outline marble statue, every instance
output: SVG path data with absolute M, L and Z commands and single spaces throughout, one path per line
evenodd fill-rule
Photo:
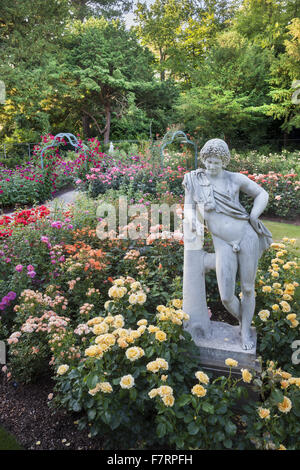
M 254 343 L 251 333 L 251 325 L 255 309 L 255 282 L 258 260 L 263 252 L 272 242 L 272 235 L 259 219 L 268 202 L 268 193 L 260 186 L 243 174 L 224 170 L 230 159 L 230 153 L 227 145 L 222 139 L 212 139 L 205 144 L 199 155 L 205 168 L 199 168 L 186 174 L 183 183 L 185 189 L 184 230 L 185 248 L 183 298 L 183 308 L 191 317 L 186 327 L 191 333 L 194 339 L 201 337 L 210 338 L 213 333 L 206 302 L 205 285 L 205 272 L 210 269 L 215 269 L 221 301 L 226 309 L 238 320 L 241 346 L 244 351 L 254 349 Z M 203 250 L 203 226 L 204 222 L 212 236 L 215 253 L 209 254 Z M 253 206 L 249 215 L 239 201 L 240 190 L 253 198 Z M 239 277 L 241 290 L 241 301 L 235 294 L 237 273 Z

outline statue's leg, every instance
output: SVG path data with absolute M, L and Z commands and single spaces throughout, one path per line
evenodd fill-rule
M 213 236 L 213 240 L 216 254 L 216 273 L 219 291 L 222 303 L 229 312 L 241 322 L 240 301 L 235 295 L 235 284 L 238 265 L 237 256 L 232 250 L 232 246 L 218 237 Z
M 241 305 L 242 323 L 241 335 L 242 333 L 242 345 L 243 349 L 251 349 L 255 346 L 253 340 L 251 337 L 251 324 L 255 309 L 255 280 L 259 255 L 259 240 L 257 235 L 249 224 L 249 226 L 240 245 L 240 251 L 238 255 L 239 263 L 239 270 L 242 295 Z

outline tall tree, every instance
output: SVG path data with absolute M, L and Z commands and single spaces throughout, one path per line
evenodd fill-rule
M 229 141 L 243 140 L 248 142 L 257 141 L 266 135 L 270 119 L 265 116 L 261 108 L 268 99 L 269 86 L 265 80 L 269 70 L 270 58 L 268 51 L 263 51 L 257 46 L 250 43 L 235 31 L 226 31 L 218 36 L 215 45 L 209 52 L 207 57 L 200 70 L 196 71 L 192 77 L 192 85 L 190 89 L 183 92 L 179 99 L 177 109 L 177 120 L 185 125 L 185 128 L 196 133 L 200 139 L 210 138 L 215 136 L 224 137 Z
M 135 29 L 143 44 L 148 45 L 155 54 L 157 58 L 157 69 L 160 74 L 161 80 L 165 80 L 166 76 L 170 76 L 181 79 L 188 80 L 190 69 L 192 69 L 203 59 L 211 41 L 217 30 L 214 12 L 207 8 L 200 8 L 194 0 L 155 0 L 155 2 L 148 7 L 146 3 L 138 2 L 135 12 L 138 25 Z
M 124 24 L 119 21 L 108 22 L 103 18 L 90 18 L 83 23 L 76 21 L 70 26 L 69 31 L 65 35 L 65 46 L 68 51 L 65 60 L 65 70 L 61 77 L 65 87 L 64 102 L 69 100 L 72 105 L 77 107 L 83 116 L 87 116 L 93 123 L 97 130 L 97 134 L 104 135 L 105 144 L 109 141 L 112 116 L 116 112 L 120 120 L 130 105 L 133 110 L 135 100 L 133 94 L 140 94 L 155 87 L 151 65 L 152 57 L 151 53 L 139 44 L 133 32 L 126 31 Z
M 69 0 L 70 7 L 75 19 L 83 20 L 91 16 L 103 16 L 107 18 L 116 18 L 121 16 L 131 10 L 133 4 L 133 0 Z
M 0 107 L 0 118 L 2 122 L 2 134 L 10 134 L 14 132 L 21 135 L 35 128 L 39 133 L 49 129 L 49 118 L 47 110 L 41 105 L 59 84 L 57 72 L 57 66 L 61 52 L 59 43 L 65 23 L 68 18 L 68 6 L 66 0 L 50 0 L 46 2 L 39 0 L 34 1 L 28 0 L 2 0 L 1 6 L 0 31 L 0 76 L 6 86 L 6 103 Z
M 295 17 L 287 27 L 289 34 L 284 43 L 286 51 L 273 60 L 271 68 L 271 76 L 270 80 L 271 86 L 270 94 L 273 102 L 265 107 L 266 114 L 282 122 L 281 126 L 284 131 L 288 133 L 294 128 L 300 129 L 300 107 L 298 103 L 292 99 L 295 92 L 295 85 L 299 88 L 300 70 L 300 19 Z

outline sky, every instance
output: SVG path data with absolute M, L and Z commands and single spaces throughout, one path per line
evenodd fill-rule
M 130 14 L 124 15 L 124 18 L 127 26 L 128 27 L 132 26 L 134 23 L 134 14 L 132 13 L 128 13 Z M 141 0 L 142 2 L 146 1 L 147 5 L 151 5 L 155 0 Z M 134 6 L 137 2 L 137 0 L 134 2 Z

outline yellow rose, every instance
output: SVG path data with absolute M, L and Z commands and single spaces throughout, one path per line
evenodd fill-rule
M 278 449 L 279 450 L 287 450 L 285 446 L 281 444 Z
M 291 374 L 285 371 L 281 371 L 281 376 L 285 379 L 289 379 L 293 376 Z
M 94 389 L 90 389 L 88 392 L 89 394 L 93 396 L 97 393 L 99 392 L 99 387 L 96 386 Z
M 141 325 L 137 330 L 139 334 L 140 335 L 144 334 L 145 330 L 146 332 L 147 327 L 145 325 Z
M 88 321 L 87 324 L 89 326 L 91 326 L 102 323 L 104 319 L 102 318 L 104 317 L 94 317 L 94 318 Z M 110 302 L 112 302 L 111 300 Z
M 258 413 L 261 419 L 269 419 L 270 417 L 270 410 L 265 408 L 259 407 L 258 409 Z
M 161 379 L 164 383 L 168 378 L 168 375 L 161 375 Z
M 126 342 L 124 338 L 120 337 L 122 338 L 120 338 L 117 340 L 117 344 L 118 344 L 120 348 L 126 348 L 128 347 L 128 343 Z
M 94 345 L 91 346 L 85 350 L 85 355 L 90 357 L 94 357 L 98 355 L 99 353 L 103 353 L 102 352 L 98 346 Z
M 262 288 L 262 292 L 268 292 L 268 293 L 272 291 L 272 290 L 271 286 L 270 286 L 266 285 L 268 286 L 263 286 Z
M 156 307 L 156 310 L 160 313 L 164 312 L 165 311 L 167 307 L 164 306 L 164 305 L 160 305 Z
M 300 388 L 300 377 L 298 378 L 294 377 L 290 377 L 292 378 L 289 378 L 289 382 L 291 385 L 295 385 Z
M 125 389 L 129 389 L 133 387 L 135 382 L 133 376 L 129 374 L 130 375 L 123 376 L 120 381 L 120 384 L 121 388 Z
M 178 309 L 182 308 L 183 301 L 179 299 L 173 299 L 172 301 L 172 305 L 176 308 L 180 308 Z
M 119 287 L 122 286 L 124 286 L 124 280 L 122 279 L 117 279 L 113 281 L 113 284 Z
M 136 281 L 134 282 L 130 285 L 131 289 L 135 291 L 136 290 L 141 289 L 141 285 L 140 282 Z
M 158 372 L 160 368 L 158 363 L 155 361 L 150 361 L 152 362 L 148 363 L 146 367 L 148 371 L 149 371 L 153 373 L 154 373 Z
M 132 347 L 128 349 L 127 348 L 126 355 L 127 359 L 129 359 L 131 361 L 135 361 L 140 358 L 140 352 L 138 348 L 136 347 Z
M 148 395 L 151 399 L 157 396 L 158 394 L 158 389 L 152 389 L 149 393 L 148 391 Z
M 293 300 L 291 296 L 292 295 L 290 295 L 286 293 L 284 293 L 282 298 L 284 299 L 282 300 L 289 301 Z
M 171 395 L 173 394 L 173 390 L 172 387 L 165 385 L 160 386 L 157 390 L 158 390 L 158 394 L 162 397 L 164 396 Z
M 175 402 L 173 395 L 167 395 L 162 397 L 162 400 L 165 405 L 165 406 L 170 407 L 172 407 L 174 404 L 174 400 Z
M 292 406 L 292 404 L 291 400 L 287 397 L 285 395 L 283 402 L 277 404 L 278 408 L 282 413 L 287 413 L 291 410 Z
M 102 382 L 98 384 L 99 386 L 99 390 L 100 390 L 104 393 L 110 393 L 114 390 L 113 389 L 110 383 L 108 382 Z
M 235 360 L 231 358 L 227 358 L 225 361 L 225 364 L 230 367 L 237 367 L 238 365 L 238 361 Z
M 290 384 L 288 380 L 283 380 L 279 383 L 281 384 L 281 388 L 284 389 L 288 388 L 288 387 Z
M 163 369 L 168 370 L 169 364 L 168 366 L 168 362 L 165 359 L 161 358 L 157 358 L 156 360 L 157 364 L 158 362 L 159 368 Z
M 162 342 L 166 340 L 167 338 L 167 337 L 166 333 L 162 331 L 159 331 L 155 333 L 155 337 L 158 341 Z
M 274 311 L 278 311 L 280 307 L 279 306 L 278 304 L 274 304 L 272 307 L 273 312 Z
M 139 305 L 143 305 L 146 302 L 147 298 L 146 294 L 143 292 L 141 291 L 136 294 L 137 296 L 137 302 Z
M 159 328 L 158 327 L 153 325 L 149 325 L 148 330 L 150 333 L 154 333 L 159 331 Z
M 105 323 L 109 324 L 113 324 L 114 320 L 114 317 L 112 315 L 108 315 L 104 320 Z
M 69 365 L 64 364 L 64 365 L 59 366 L 57 370 L 57 374 L 60 375 L 64 375 L 69 369 Z
M 116 315 L 114 318 L 113 326 L 116 328 L 122 328 L 124 325 L 124 317 L 121 315 Z
M 291 308 L 289 304 L 287 304 L 289 303 L 285 301 L 281 301 L 280 304 L 283 312 L 290 312 L 291 310 Z
M 130 295 L 128 300 L 131 305 L 133 305 L 137 304 L 137 295 L 133 293 L 133 294 Z
M 138 321 L 137 324 L 139 326 L 144 326 L 142 325 L 146 326 L 148 323 L 149 322 L 145 319 L 142 319 Z
M 270 316 L 270 312 L 267 310 L 261 310 L 258 314 L 258 315 L 262 321 L 266 321 L 269 317 Z
M 241 369 L 242 374 L 242 378 L 245 383 L 250 383 L 252 379 L 252 374 L 246 369 Z
M 198 379 L 200 383 L 203 383 L 207 385 L 209 382 L 209 377 L 205 373 L 201 371 L 197 371 L 195 374 L 196 378 Z
M 100 335 L 108 332 L 109 328 L 109 327 L 106 323 L 103 323 L 95 325 L 93 329 L 93 333 L 96 335 Z
M 192 394 L 197 396 L 199 397 L 203 397 L 205 396 L 207 392 L 205 388 L 202 385 L 198 384 L 191 389 Z

